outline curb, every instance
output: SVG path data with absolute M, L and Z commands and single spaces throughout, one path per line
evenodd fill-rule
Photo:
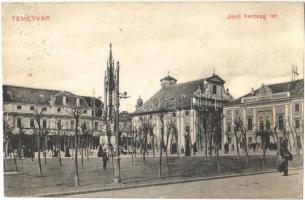
M 164 185 L 182 183 L 193 182 L 197 181 L 210 180 L 228 178 L 238 177 L 255 175 L 273 173 L 278 172 L 278 170 L 270 170 L 268 171 L 255 172 L 240 174 L 235 174 L 220 176 L 211 177 L 197 178 L 192 178 L 180 180 L 173 180 L 154 183 L 147 183 L 132 185 L 125 185 L 121 184 L 110 187 L 102 188 L 90 189 L 74 191 L 57 193 L 53 193 L 40 195 L 35 195 L 31 197 L 58 197 L 71 195 L 80 194 L 93 193 L 97 192 L 112 191 L 117 190 L 128 189 L 146 187 Z M 303 169 L 303 167 L 297 167 L 299 168 L 293 168 L 289 170 L 291 171 Z

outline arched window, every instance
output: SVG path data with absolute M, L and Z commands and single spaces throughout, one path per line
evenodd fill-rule
M 252 130 L 252 118 L 250 116 L 248 119 L 248 130 Z
M 279 129 L 283 129 L 284 128 L 284 124 L 283 117 L 281 114 L 278 118 L 278 125 Z
M 266 118 L 266 130 L 270 130 L 270 117 L 268 115 Z
M 74 120 L 71 120 L 70 125 L 71 129 L 74 129 Z
M 264 130 L 264 124 L 263 117 L 260 117 L 259 122 L 260 120 L 260 127 L 259 125 L 260 131 L 262 131 Z

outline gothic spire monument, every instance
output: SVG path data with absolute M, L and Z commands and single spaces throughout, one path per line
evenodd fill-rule
M 113 111 L 113 103 L 115 99 L 115 92 L 116 88 L 115 86 L 116 81 L 115 72 L 114 59 L 112 53 L 112 45 L 110 42 L 110 49 L 109 56 L 107 60 L 107 68 L 105 72 L 104 83 L 104 92 L 105 110 L 106 108 L 105 117 L 106 119 L 110 119 L 111 120 L 113 116 L 112 109 Z

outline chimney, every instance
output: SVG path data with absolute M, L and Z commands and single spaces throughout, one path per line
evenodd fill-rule
M 80 104 L 80 98 L 78 96 L 76 99 L 76 106 L 79 106 Z
M 255 92 L 253 88 L 251 90 L 251 95 L 254 95 Z
M 64 106 L 67 105 L 66 100 L 66 96 L 63 96 L 63 104 Z

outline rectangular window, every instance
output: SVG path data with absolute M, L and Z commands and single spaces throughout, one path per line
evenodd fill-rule
M 46 128 L 47 127 L 47 123 L 46 119 L 43 119 L 43 128 Z
M 264 122 L 261 121 L 260 124 L 260 131 L 263 131 L 264 129 Z
M 34 106 L 30 106 L 30 110 L 33 111 L 34 111 Z
M 21 105 L 17 105 L 17 109 L 19 110 L 23 107 Z
M 213 92 L 212 90 L 213 94 L 215 94 L 217 93 L 217 86 L 215 85 L 213 85 Z
M 269 130 L 270 130 L 271 126 L 270 128 L 270 121 L 266 121 L 266 129 Z
M 94 129 L 97 130 L 98 130 L 98 122 L 95 122 L 95 126 Z
M 17 118 L 17 127 L 20 128 L 21 128 L 22 124 L 21 118 Z
M 185 111 L 185 115 L 188 116 L 189 116 L 189 111 Z
M 43 106 L 42 111 L 47 111 L 47 109 L 48 108 L 44 107 Z
M 87 110 L 84 110 L 83 113 L 86 114 L 87 114 Z
M 30 119 L 30 127 L 33 128 L 34 128 L 34 119 Z
M 252 130 L 252 118 L 248 118 L 248 130 Z
M 57 128 L 60 129 L 61 129 L 61 120 L 58 120 L 57 123 Z
M 300 121 L 301 120 L 297 119 L 295 121 L 295 128 L 298 129 L 300 128 Z
M 57 108 L 57 112 L 60 113 L 61 112 L 61 108 Z
M 297 102 L 295 105 L 295 112 L 299 112 L 300 111 L 299 104 Z

